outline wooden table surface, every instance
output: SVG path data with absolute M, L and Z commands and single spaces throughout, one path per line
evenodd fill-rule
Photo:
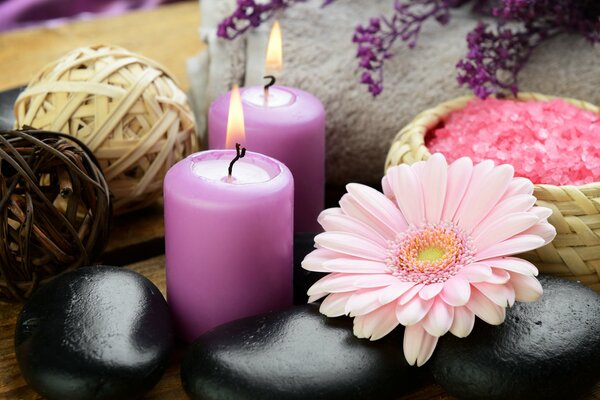
M 199 37 L 198 30 L 200 18 L 198 1 L 190 1 L 163 6 L 153 10 L 131 12 L 122 16 L 74 22 L 54 27 L 33 28 L 11 31 L 0 34 L 0 91 L 26 84 L 42 67 L 78 47 L 96 44 L 114 44 L 144 55 L 161 63 L 186 90 L 189 86 L 185 61 L 205 48 Z
M 204 47 L 198 38 L 199 8 L 197 0 L 160 7 L 156 10 L 132 12 L 123 16 L 75 22 L 60 26 L 21 30 L 0 34 L 0 91 L 26 84 L 33 75 L 46 64 L 61 56 L 75 47 L 99 43 L 116 44 L 154 59 L 164 65 L 186 90 L 189 86 L 185 64 L 187 59 L 197 54 Z M 107 264 L 124 265 L 148 277 L 165 293 L 164 252 L 162 205 L 158 203 L 153 207 L 116 218 L 110 242 L 101 261 Z M 19 371 L 14 352 L 13 337 L 16 319 L 20 310 L 21 305 L 0 303 L 0 399 L 21 400 L 41 399 L 41 397 L 28 388 Z M 181 387 L 179 376 L 179 363 L 185 346 L 179 345 L 164 376 L 154 389 L 143 398 L 166 400 L 187 398 Z M 452 400 L 437 384 L 432 384 L 402 398 L 402 400 Z M 590 400 L 600 400 L 600 385 L 589 397 Z

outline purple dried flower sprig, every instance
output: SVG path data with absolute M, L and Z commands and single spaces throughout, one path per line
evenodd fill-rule
M 393 56 L 391 48 L 398 39 L 407 43 L 410 49 L 415 46 L 423 24 L 427 20 L 433 18 L 441 24 L 445 24 L 450 20 L 449 9 L 460 2 L 453 0 L 414 0 L 408 3 L 399 0 L 395 0 L 393 14 L 390 20 L 383 16 L 379 18 L 371 18 L 368 25 L 357 25 L 352 41 L 357 44 L 357 57 L 359 61 L 359 68 L 363 70 L 361 77 L 361 83 L 366 84 L 373 97 L 379 95 L 383 89 L 383 69 L 385 61 Z
M 250 29 L 258 27 L 264 22 L 270 19 L 280 11 L 298 3 L 306 2 L 306 0 L 270 0 L 266 2 L 258 2 L 255 0 L 237 0 L 237 6 L 233 13 L 219 24 L 217 30 L 217 36 L 227 39 L 233 39 L 243 34 Z M 335 0 L 324 0 L 323 6 L 327 6 Z
M 534 49 L 544 38 L 544 34 L 535 34 L 527 30 L 519 32 L 515 32 L 509 28 L 500 25 L 495 32 L 490 30 L 488 25 L 480 22 L 474 30 L 467 34 L 468 54 L 456 64 L 458 72 L 457 80 L 459 84 L 468 86 L 477 97 L 484 98 L 493 95 L 501 97 L 509 92 L 515 95 L 518 91 L 517 76 L 528 60 Z
M 518 90 L 518 76 L 533 52 L 543 41 L 562 33 L 568 32 L 581 34 L 594 44 L 600 42 L 600 3 L 595 0 L 504 0 L 491 11 L 499 20 L 494 31 L 488 24 L 480 23 L 467 36 L 468 53 L 457 64 L 458 75 L 457 79 L 460 85 L 467 85 L 479 97 L 484 98 L 490 95 L 502 96 L 508 93 L 516 94 Z M 509 28 L 504 23 L 509 20 L 521 22 L 520 26 Z

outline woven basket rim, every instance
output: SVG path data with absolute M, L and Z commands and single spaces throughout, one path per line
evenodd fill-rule
M 432 154 L 426 146 L 423 139 L 432 126 L 420 125 L 414 125 L 418 120 L 434 117 L 436 120 L 443 119 L 455 111 L 465 107 L 463 106 L 477 97 L 473 95 L 466 95 L 453 98 L 421 112 L 416 116 L 404 127 L 399 131 L 393 140 L 385 162 L 385 170 L 397 163 L 391 163 L 391 157 L 394 153 L 394 149 L 393 144 L 397 142 L 403 137 L 419 135 L 422 143 L 419 150 L 422 150 L 422 159 L 426 159 Z M 600 107 L 589 102 L 573 98 L 542 94 L 537 92 L 520 92 L 515 96 L 509 96 L 504 99 L 523 101 L 547 101 L 560 99 L 570 104 L 580 108 L 600 115 Z M 557 185 L 541 183 L 533 185 L 537 188 L 564 188 L 573 187 L 579 189 L 600 189 L 600 181 L 579 185 Z

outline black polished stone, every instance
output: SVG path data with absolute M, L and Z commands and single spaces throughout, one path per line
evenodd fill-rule
M 374 342 L 354 337 L 352 330 L 352 321 L 348 318 L 328 318 L 320 314 L 316 305 L 302 305 L 280 312 L 235 321 L 216 328 L 200 337 L 187 351 L 181 369 L 182 382 L 185 390 L 192 399 L 214 400 L 247 400 L 344 399 L 393 399 L 415 388 L 427 373 L 426 369 L 409 366 L 405 360 L 402 348 L 403 329 L 398 329 L 382 339 Z
M 508 311 L 505 323 L 499 326 L 490 326 L 478 320 L 471 335 L 463 340 L 447 334 L 440 340 L 433 357 L 429 363 L 435 379 L 451 394 L 461 399 L 499 400 L 574 399 L 589 390 L 600 378 L 600 295 L 580 284 L 548 276 L 540 276 L 540 280 L 545 292 L 539 301 L 531 303 L 517 303 Z
M 15 336 L 16 355 L 24 378 L 31 387 L 46 398 L 61 400 L 78 399 L 113 400 L 138 398 L 154 386 L 163 373 L 167 365 L 174 338 L 167 304 L 157 287 L 143 276 L 130 270 L 114 267 L 86 267 L 57 277 L 39 289 L 25 305 L 18 319 Z

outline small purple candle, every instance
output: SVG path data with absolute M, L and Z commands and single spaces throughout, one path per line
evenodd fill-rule
M 293 173 L 295 184 L 295 211 L 294 220 L 296 232 L 316 232 L 322 230 L 316 219 L 324 207 L 325 171 L 325 113 L 323 105 L 315 96 L 300 89 L 281 86 L 271 86 L 267 89 L 260 86 L 242 88 L 241 96 L 245 118 L 246 140 L 243 144 L 250 149 L 272 157 L 284 163 Z M 231 92 L 216 99 L 210 107 L 208 118 L 208 145 L 210 149 L 232 148 L 234 143 L 227 143 L 226 138 L 227 117 Z M 266 65 L 272 69 L 273 62 L 269 54 Z
M 275 159 L 253 152 L 243 153 L 237 150 L 215 150 L 196 153 L 179 162 L 168 171 L 164 183 L 164 197 L 167 289 L 168 301 L 180 336 L 187 341 L 192 341 L 204 332 L 218 325 L 236 319 L 286 307 L 292 305 L 293 253 L 293 178 L 287 167 Z

